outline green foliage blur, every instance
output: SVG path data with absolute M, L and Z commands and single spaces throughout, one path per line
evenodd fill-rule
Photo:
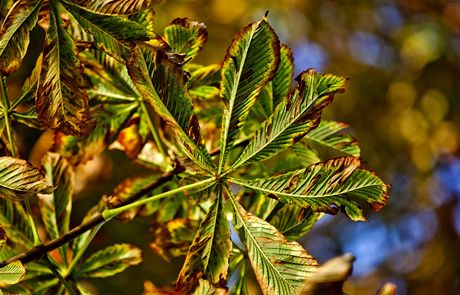
M 369 214 L 369 223 L 352 224 L 342 216 L 326 219 L 309 233 L 303 242 L 311 254 L 321 262 L 345 252 L 352 252 L 357 258 L 353 276 L 344 289 L 350 294 L 372 294 L 388 280 L 398 285 L 398 294 L 456 294 L 460 289 L 460 176 L 460 1 L 434 0 L 264 0 L 169 0 L 156 7 L 155 31 L 159 32 L 176 17 L 186 17 L 203 22 L 208 26 L 208 41 L 197 62 L 209 64 L 221 61 L 232 37 L 244 25 L 261 17 L 268 9 L 270 21 L 283 42 L 293 49 L 297 73 L 310 67 L 349 78 L 346 92 L 338 97 L 326 113 L 325 117 L 350 124 L 354 135 L 360 142 L 363 157 L 370 168 L 378 172 L 386 182 L 393 184 L 389 205 L 376 215 Z M 110 192 L 128 171 L 133 174 L 143 172 L 130 164 L 120 152 L 111 151 L 80 168 L 77 183 L 80 187 L 72 223 L 77 224 L 86 211 L 102 194 Z M 127 270 L 123 275 L 108 279 L 87 282 L 110 294 L 141 294 L 145 279 L 160 285 L 172 282 L 180 268 L 181 261 L 166 262 L 144 246 L 145 260 L 142 265 Z M 145 246 L 154 239 L 148 219 L 139 219 L 126 224 L 112 223 L 103 229 L 100 236 L 94 241 L 94 252 L 110 243 L 127 242 Z M 28 151 L 32 160 L 37 150 L 32 148 L 39 135 L 26 129 L 21 135 L 22 149 Z M 36 60 L 35 51 L 41 50 L 42 31 L 35 30 L 26 60 Z M 13 75 L 9 91 L 15 94 L 33 65 Z

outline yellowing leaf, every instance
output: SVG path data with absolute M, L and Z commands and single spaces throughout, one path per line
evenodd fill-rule
M 15 71 L 19 68 L 23 58 L 25 56 L 30 39 L 30 31 L 34 28 L 38 18 L 39 12 L 43 4 L 43 0 L 21 0 L 16 2 L 1 25 L 0 36 L 0 71 L 3 75 L 7 75 Z
M 171 48 L 173 52 L 183 54 L 186 61 L 193 59 L 198 53 L 201 49 L 207 39 L 207 35 L 206 26 L 202 23 L 185 18 L 178 18 L 173 20 L 171 24 L 166 27 L 164 31 L 164 38 Z
M 26 271 L 25 267 L 23 265 L 20 261 L 15 261 L 1 268 L 0 269 L 0 283 L 3 284 L 15 284 L 19 282 L 24 278 Z
M 21 200 L 34 194 L 39 193 L 52 193 L 52 188 L 48 182 L 43 176 L 38 169 L 35 168 L 29 163 L 24 160 L 11 157 L 0 157 L 0 196 L 15 200 Z

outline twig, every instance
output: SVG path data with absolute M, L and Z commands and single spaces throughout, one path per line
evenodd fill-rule
M 81 224 L 59 237 L 46 243 L 35 246 L 29 250 L 0 262 L 0 267 L 2 267 L 17 260 L 21 261 L 23 263 L 27 263 L 42 258 L 43 255 L 71 241 L 87 231 L 98 225 L 103 223 L 106 221 L 102 215 L 102 213 L 97 213 L 86 222 Z M 151 191 L 171 180 L 174 176 L 174 175 L 184 171 L 184 167 L 178 167 L 173 171 L 164 174 L 154 182 L 148 185 L 138 192 L 125 199 L 113 208 L 117 208 L 131 203 L 141 198 Z

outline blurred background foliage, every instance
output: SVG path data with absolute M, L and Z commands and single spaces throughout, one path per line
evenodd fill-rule
M 350 78 L 345 94 L 339 95 L 325 113 L 326 118 L 349 123 L 353 134 L 359 140 L 363 159 L 386 181 L 393 185 L 389 205 L 377 214 L 368 213 L 368 223 L 353 223 L 342 216 L 324 218 L 302 241 L 306 248 L 321 262 L 345 252 L 351 252 L 357 257 L 352 278 L 345 287 L 348 294 L 372 294 L 385 282 L 390 281 L 398 285 L 398 294 L 460 294 L 460 45 L 460 1 L 434 0 L 282 0 L 231 0 L 169 0 L 156 7 L 155 30 L 161 34 L 164 27 L 176 17 L 186 17 L 206 23 L 208 27 L 208 41 L 197 62 L 209 64 L 221 61 L 233 36 L 242 26 L 261 17 L 269 9 L 269 19 L 282 41 L 293 49 L 297 74 L 310 66 L 322 72 L 329 72 Z M 138 219 L 126 224 L 113 222 L 103 229 L 94 243 L 94 251 L 112 242 L 130 242 L 144 247 L 145 262 L 112 279 L 106 279 L 91 282 L 106 294 L 140 294 L 144 280 L 150 280 L 158 286 L 173 280 L 180 267 L 180 261 L 166 262 L 152 252 L 146 245 L 155 238 L 149 230 L 150 222 L 146 219 Z M 76 225 L 85 213 L 104 193 L 109 193 L 127 174 L 143 173 L 119 152 L 111 151 L 79 168 L 80 192 L 74 206 L 76 211 L 73 221 Z M 34 49 L 41 49 L 43 32 L 35 30 L 27 58 L 30 62 L 10 79 L 9 92 L 15 93 L 31 69 L 36 56 Z M 32 161 L 40 148 L 31 148 L 41 135 L 17 126 L 17 137 L 22 144 L 23 156 L 29 155 Z M 39 140 L 45 143 L 51 141 L 51 137 L 42 136 Z

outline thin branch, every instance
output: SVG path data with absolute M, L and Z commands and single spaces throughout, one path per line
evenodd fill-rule
M 21 261 L 23 264 L 42 258 L 47 253 L 71 241 L 92 228 L 106 222 L 106 221 L 100 212 L 91 217 L 87 222 L 81 224 L 59 237 L 46 243 L 35 246 L 29 250 L 0 262 L 0 267 L 2 267 L 17 260 Z M 117 208 L 131 203 L 141 198 L 153 190 L 173 179 L 174 175 L 184 171 L 184 167 L 178 167 L 173 171 L 164 174 L 155 181 L 148 185 L 138 192 L 125 199 L 113 208 Z

